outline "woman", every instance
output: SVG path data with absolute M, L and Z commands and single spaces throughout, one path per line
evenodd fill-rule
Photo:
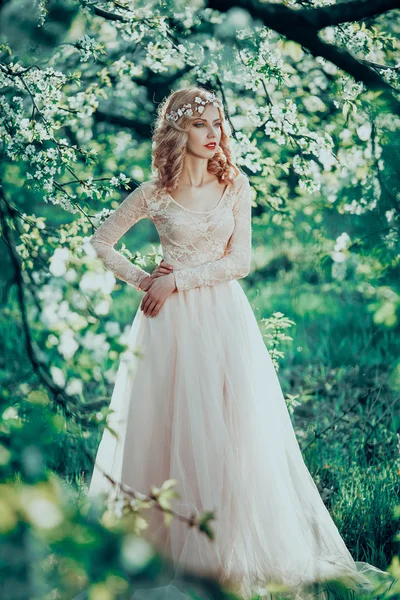
M 244 597 L 251 597 L 257 583 L 273 581 L 295 586 L 348 573 L 364 581 L 359 571 L 367 565 L 354 562 L 334 523 L 303 460 L 274 367 L 247 297 L 238 281 L 249 273 L 251 258 L 251 215 L 252 195 L 248 177 L 233 164 L 223 108 L 215 96 L 198 86 L 174 92 L 161 104 L 153 137 L 152 167 L 157 176 L 136 188 L 98 229 L 91 241 L 98 255 L 117 277 L 145 293 L 130 330 L 130 343 L 141 355 L 129 364 L 121 361 L 111 402 L 110 424 L 119 435 L 118 441 L 105 429 L 97 454 L 90 495 L 111 488 L 101 471 L 143 493 L 169 479 L 176 479 L 180 500 L 174 502 L 174 510 L 188 517 L 197 512 L 215 511 L 214 542 L 175 518 L 166 529 L 160 512 L 154 509 L 146 535 L 180 567 L 218 576 L 224 582 L 230 582 Z M 165 259 L 151 275 L 115 251 L 113 246 L 129 228 L 142 218 L 150 218 L 158 230 Z

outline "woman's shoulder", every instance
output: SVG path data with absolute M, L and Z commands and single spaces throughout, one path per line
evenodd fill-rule
M 233 185 L 238 189 L 240 189 L 245 182 L 249 183 L 249 179 L 247 175 L 244 172 L 240 171 L 239 171 L 234 180 Z
M 233 183 L 233 189 L 238 193 L 244 190 L 250 186 L 250 181 L 247 175 L 241 171 L 240 171 L 236 177 Z
M 239 171 L 237 175 L 236 176 L 235 181 L 237 181 L 242 180 L 247 178 L 247 176 L 244 172 L 239 169 Z
M 139 186 L 143 194 L 147 201 L 149 201 L 155 195 L 159 188 L 158 184 L 158 180 L 156 178 L 152 178 L 143 182 Z
M 149 189 L 157 186 L 157 178 L 151 178 L 149 179 L 144 181 L 139 185 L 143 188 L 141 189 Z

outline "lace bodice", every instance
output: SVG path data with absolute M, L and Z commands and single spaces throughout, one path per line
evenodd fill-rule
M 202 285 L 213 285 L 226 281 L 245 277 L 249 273 L 251 257 L 251 204 L 249 179 L 241 172 L 232 184 L 226 188 L 217 206 L 208 211 L 196 211 L 186 208 L 174 200 L 172 196 L 157 187 L 156 180 L 150 180 L 139 185 L 100 226 L 90 240 L 98 255 L 108 269 L 112 270 L 115 276 L 139 290 L 139 284 L 150 274 L 133 263 L 113 248 L 116 242 L 137 222 L 143 218 L 151 219 L 158 231 L 165 261 L 174 267 L 173 271 L 178 292 Z

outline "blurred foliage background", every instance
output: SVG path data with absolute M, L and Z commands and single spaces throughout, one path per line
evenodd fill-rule
M 253 188 L 253 266 L 243 284 L 275 363 L 304 458 L 353 557 L 400 575 L 399 538 L 400 251 L 399 238 L 400 13 L 394 1 L 296 0 L 272 3 L 183 1 L 3 0 L 0 4 L 0 152 L 1 293 L 0 520 L 0 597 L 9 600 L 70 599 L 84 589 L 90 599 L 131 598 L 136 589 L 158 589 L 173 579 L 167 563 L 141 537 L 145 516 L 132 496 L 116 506 L 103 498 L 92 504 L 86 498 L 92 463 L 108 413 L 108 406 L 119 361 L 132 352 L 126 337 L 142 296 L 104 270 L 88 242 L 95 228 L 132 188 L 150 177 L 151 135 L 157 104 L 172 90 L 196 83 L 216 91 L 225 104 L 236 162 L 248 174 Z M 133 261 L 151 271 L 162 258 L 157 231 L 150 221 L 143 220 L 128 233 L 119 249 Z M 225 592 L 215 583 L 185 573 L 180 582 L 190 598 L 226 598 Z M 171 506 L 171 487 L 160 488 L 140 507 Z M 386 596 L 400 595 L 399 585 Z M 186 597 L 175 587 L 173 598 Z

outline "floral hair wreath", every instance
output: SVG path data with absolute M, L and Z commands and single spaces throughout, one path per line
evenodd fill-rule
M 213 105 L 222 109 L 221 105 L 214 93 L 208 93 L 206 99 L 204 100 L 198 96 L 195 97 L 195 109 L 199 114 L 203 113 L 206 104 L 212 103 Z M 184 114 L 191 116 L 193 115 L 192 103 L 187 103 L 178 108 L 176 111 L 172 111 L 165 114 L 166 120 L 176 121 Z

